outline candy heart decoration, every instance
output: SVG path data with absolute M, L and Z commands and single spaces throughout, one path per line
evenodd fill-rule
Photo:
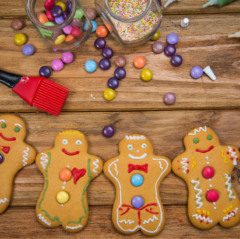
M 85 175 L 86 171 L 86 169 L 81 169 L 74 168 L 72 169 L 72 173 L 74 180 L 75 185 L 79 179 Z

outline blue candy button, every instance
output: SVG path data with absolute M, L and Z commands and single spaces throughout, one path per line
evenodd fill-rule
M 131 181 L 132 185 L 138 187 L 142 185 L 143 183 L 143 178 L 140 174 L 136 174 L 132 176 Z
M 91 22 L 93 27 L 92 32 L 95 32 L 97 28 L 97 23 L 95 21 L 91 20 Z M 88 22 L 86 21 L 84 25 L 84 30 L 87 31 L 88 27 Z
M 85 68 L 87 72 L 91 72 L 90 73 L 95 71 L 97 67 L 96 61 L 95 63 L 93 60 L 90 60 L 85 63 Z

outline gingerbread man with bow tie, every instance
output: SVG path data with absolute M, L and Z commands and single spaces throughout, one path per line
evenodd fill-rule
M 43 226 L 53 228 L 62 225 L 63 229 L 69 232 L 77 232 L 83 229 L 88 221 L 88 214 L 87 189 L 91 181 L 102 172 L 102 160 L 96 156 L 88 154 L 88 144 L 86 138 L 80 131 L 74 130 L 65 130 L 57 135 L 55 139 L 55 147 L 51 149 L 42 151 L 37 155 L 36 164 L 38 168 L 44 176 L 45 180 L 44 187 L 38 200 L 36 207 L 36 215 L 38 220 Z
M 159 192 L 160 182 L 171 172 L 171 163 L 169 159 L 162 156 L 153 155 L 153 147 L 149 139 L 143 135 L 134 134 L 125 137 L 119 144 L 119 148 L 120 154 L 116 157 L 109 160 L 104 164 L 104 173 L 106 177 L 114 183 L 116 190 L 116 196 L 113 208 L 112 216 L 113 224 L 117 230 L 125 234 L 131 234 L 141 230 L 143 234 L 150 236 L 160 233 L 164 226 L 165 220 L 164 210 L 161 201 Z

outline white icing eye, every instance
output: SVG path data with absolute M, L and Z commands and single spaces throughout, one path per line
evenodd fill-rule
M 68 144 L 68 141 L 65 139 L 64 138 L 62 142 L 64 145 Z
M 82 141 L 78 140 L 76 141 L 76 145 L 82 145 Z
M 146 142 L 145 144 L 144 142 L 141 147 L 144 148 L 148 147 L 147 146 Z
M 129 150 L 132 150 L 133 148 L 133 146 L 129 144 L 128 147 Z

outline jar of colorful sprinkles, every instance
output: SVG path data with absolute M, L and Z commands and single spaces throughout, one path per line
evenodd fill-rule
M 139 45 L 144 43 L 150 39 L 155 33 L 159 29 L 162 19 L 162 15 L 161 8 L 159 4 L 158 0 L 95 0 L 95 5 L 96 9 L 100 15 L 105 24 L 108 29 L 117 40 L 124 46 L 130 47 Z

